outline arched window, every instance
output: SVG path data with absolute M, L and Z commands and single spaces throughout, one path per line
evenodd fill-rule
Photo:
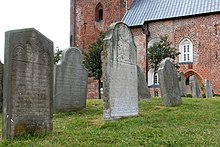
M 155 80 L 155 85 L 159 85 L 159 80 L 158 73 L 155 73 L 155 77 L 154 74 L 154 69 L 151 68 L 148 72 L 148 86 L 153 86 Z M 151 39 L 148 43 L 148 49 L 150 47 L 155 43 L 160 41 L 160 38 L 155 38 Z
M 103 19 L 103 7 L 101 3 L 98 3 L 96 7 L 95 13 L 95 17 L 96 21 L 102 21 Z
M 155 75 L 153 74 L 154 75 L 154 79 L 155 85 L 158 85 L 159 83 L 159 78 L 158 73 L 155 73 Z
M 183 39 L 180 44 L 179 46 L 179 50 L 181 54 L 180 53 L 179 59 L 179 63 L 192 63 L 193 61 L 193 47 L 192 43 L 189 39 L 185 38 L 187 39 Z
M 148 86 L 152 86 L 154 83 L 155 81 L 155 85 L 159 85 L 159 78 L 158 73 L 155 73 L 155 77 L 154 74 L 154 69 L 151 68 L 148 72 Z

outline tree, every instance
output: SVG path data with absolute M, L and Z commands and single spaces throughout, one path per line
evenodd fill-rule
M 155 69 L 154 70 L 154 76 L 153 74 L 154 78 L 157 71 L 162 60 L 168 57 L 170 58 L 174 66 L 177 68 L 179 67 L 177 62 L 176 64 L 175 61 L 176 57 L 181 53 L 175 51 L 177 50 L 173 47 L 173 46 L 171 42 L 168 41 L 168 37 L 166 36 L 161 36 L 160 39 L 160 41 L 156 42 L 150 47 L 148 49 L 148 53 L 147 53 L 151 68 Z M 155 95 L 155 82 L 153 79 L 154 87 L 154 97 Z
M 60 59 L 61 61 L 62 53 L 63 51 L 58 49 L 60 48 L 58 47 L 56 47 L 54 53 L 54 64 L 58 63 L 59 61 Z
M 92 43 L 89 47 L 89 51 L 86 55 L 84 52 L 85 58 L 85 59 L 84 63 L 89 72 L 89 76 L 92 77 L 94 77 L 94 79 L 98 80 L 98 89 L 99 99 L 101 99 L 101 90 L 100 92 L 101 84 L 102 68 L 101 57 L 101 53 L 103 49 L 103 45 L 104 33 L 101 32 L 99 36 L 96 41 L 97 42 Z

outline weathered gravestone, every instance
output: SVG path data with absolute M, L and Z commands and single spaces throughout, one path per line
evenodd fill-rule
M 64 111 L 75 111 L 82 110 L 86 108 L 87 84 L 88 74 L 88 73 L 85 67 L 82 63 L 82 54 L 80 50 L 76 48 L 69 48 L 63 51 L 62 59 L 61 63 L 56 66 L 55 86 L 54 105 L 54 110 L 55 112 Z
M 2 112 L 3 100 L 3 65 L 0 60 L 0 112 Z
M 203 98 L 202 95 L 202 91 L 197 79 L 198 78 L 194 75 L 189 78 L 189 82 L 191 86 L 192 90 L 192 97 L 195 98 Z
M 182 96 L 186 96 L 187 92 L 186 94 L 186 80 L 184 75 L 183 72 L 180 72 L 179 75 L 179 84 L 181 95 Z
M 162 100 L 162 104 L 165 106 L 177 106 L 182 104 L 182 102 L 180 92 L 179 83 L 177 73 L 172 63 L 169 59 L 166 59 L 161 62 L 161 63 L 158 70 L 159 79 L 159 83 L 161 92 Z
M 4 81 L 3 102 L 3 126 L 2 135 L 3 139 L 11 139 L 18 136 L 28 133 L 34 134 L 37 133 L 44 133 L 48 132 L 52 130 L 52 121 L 53 79 L 53 42 L 51 41 L 39 32 L 33 28 L 16 30 L 6 32 L 5 51 Z
M 204 87 L 205 85 L 206 98 L 212 98 L 213 96 L 213 94 L 211 86 L 209 82 L 209 80 L 205 79 L 205 82 Z
M 104 119 L 108 120 L 109 119 L 117 119 L 123 117 L 133 116 L 138 115 L 138 90 L 137 67 L 137 60 L 136 47 L 131 32 L 127 26 L 121 22 L 116 23 L 111 25 L 105 36 L 104 42 L 103 61 L 103 73 L 104 105 Z
M 148 87 L 148 85 L 145 78 L 144 73 L 140 68 L 141 67 L 137 66 L 138 76 L 138 97 L 142 100 L 149 100 L 151 98 L 150 91 Z

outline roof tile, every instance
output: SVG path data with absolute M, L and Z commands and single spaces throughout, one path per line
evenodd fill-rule
M 125 23 L 129 26 L 136 26 L 143 25 L 144 21 L 148 21 L 165 19 L 172 18 L 187 16 L 196 15 L 205 13 L 218 12 L 220 11 L 220 0 L 134 0 L 132 5 L 125 15 L 122 20 Z

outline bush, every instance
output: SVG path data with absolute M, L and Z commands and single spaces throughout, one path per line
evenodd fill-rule
M 192 98 L 192 94 L 187 94 L 186 97 Z
M 220 94 L 215 94 L 212 96 L 216 97 L 220 97 Z

